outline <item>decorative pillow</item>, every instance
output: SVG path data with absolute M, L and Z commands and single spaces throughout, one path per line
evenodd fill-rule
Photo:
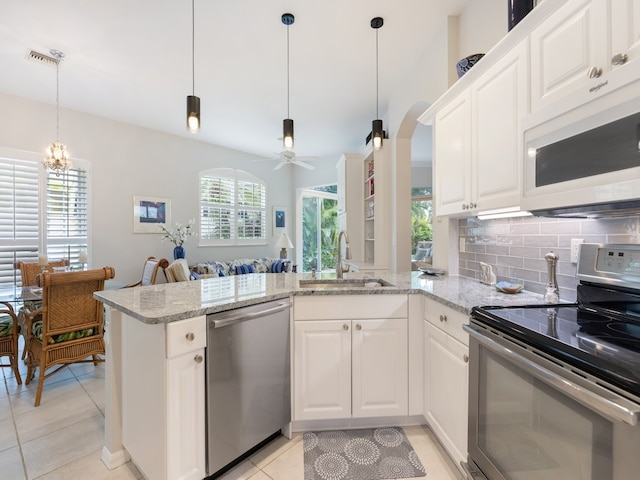
M 12 334 L 13 330 L 13 318 L 9 315 L 0 315 L 0 337 L 8 336 Z M 20 331 L 20 326 L 18 326 L 18 334 Z
M 189 281 L 191 273 L 189 269 L 187 261 L 184 259 L 175 259 L 167 268 L 173 276 L 176 282 Z
M 272 264 L 271 260 L 267 258 L 261 258 L 254 260 L 253 264 L 255 273 L 265 273 L 270 272 L 270 268 Z
M 85 337 L 92 336 L 97 334 L 97 330 L 92 328 L 87 329 L 55 335 L 49 338 L 48 344 L 52 344 Z M 42 342 L 42 321 L 37 321 L 33 323 L 32 332 L 39 342 Z
M 236 275 L 246 274 L 255 272 L 253 265 L 249 265 L 245 264 L 243 265 L 238 265 L 235 267 L 235 271 Z
M 281 273 L 286 271 L 286 265 L 285 261 L 281 260 L 278 260 L 271 264 L 271 270 L 270 268 L 271 273 Z

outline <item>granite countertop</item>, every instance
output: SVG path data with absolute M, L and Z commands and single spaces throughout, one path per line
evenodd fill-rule
M 299 287 L 299 280 L 310 280 L 312 275 L 291 273 L 273 274 L 249 274 L 131 288 L 95 292 L 94 296 L 105 304 L 145 323 L 166 323 L 284 298 L 294 295 L 360 295 L 383 294 L 423 294 L 463 313 L 468 313 L 474 305 L 511 305 L 544 304 L 542 295 L 524 291 L 517 294 L 503 294 L 493 287 L 465 277 L 455 276 L 428 276 L 416 271 L 398 274 L 377 272 L 373 275 L 355 272 L 344 275 L 349 279 L 378 278 L 395 285 L 386 287 L 366 288 L 311 289 Z M 320 274 L 317 279 L 335 279 L 335 274 Z

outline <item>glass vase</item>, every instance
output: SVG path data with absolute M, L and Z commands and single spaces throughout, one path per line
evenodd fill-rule
M 185 251 L 183 246 L 175 246 L 173 253 L 174 255 L 174 259 L 178 259 L 185 258 Z

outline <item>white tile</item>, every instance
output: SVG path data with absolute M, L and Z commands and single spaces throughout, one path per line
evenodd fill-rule
M 12 412 L 11 407 L 10 400 L 8 396 L 0 397 L 0 421 L 6 420 L 12 418 Z M 4 381 L 1 381 L 3 387 L 4 385 Z
M 15 447 L 0 452 L 0 471 L 3 479 L 20 480 L 25 480 L 26 476 L 19 447 Z
M 101 449 L 100 449 L 40 477 L 37 480 L 136 480 L 142 476 L 131 462 L 112 470 L 108 470 L 101 460 Z
M 249 480 L 274 480 L 264 472 L 260 470 L 255 475 L 251 476 Z
M 81 391 L 74 395 L 59 396 L 55 398 L 48 398 L 39 406 L 15 416 L 16 427 L 21 442 L 26 442 L 48 434 L 98 415 L 103 415 L 86 392 Z
M 261 469 L 271 478 L 275 480 L 304 480 L 304 457 L 303 442 L 299 441 Z
M 409 431 L 407 435 L 415 451 L 423 465 L 427 473 L 427 478 L 442 480 L 458 480 L 462 478 L 461 473 L 457 469 L 446 452 L 442 448 L 433 435 L 428 429 L 424 429 L 422 434 L 418 431 Z
M 6 450 L 10 448 L 18 445 L 13 419 L 10 418 L 0 421 L 0 451 Z
M 259 468 L 262 468 L 268 464 L 298 443 L 301 443 L 302 439 L 302 434 L 294 434 L 292 438 L 289 439 L 282 435 L 271 442 L 250 457 L 250 461 Z
M 22 444 L 22 450 L 29 478 L 31 480 L 53 471 L 72 462 L 77 459 L 101 450 L 104 440 L 104 419 L 100 414 L 91 418 Z
M 41 398 L 41 407 L 48 402 L 61 398 L 68 398 L 85 392 L 78 381 L 73 376 L 65 378 L 59 381 L 55 381 L 56 376 L 54 376 L 44 382 L 43 390 Z M 37 387 L 37 383 L 34 379 L 29 385 L 18 386 L 12 393 L 10 389 L 10 399 L 14 415 L 19 415 L 26 412 L 32 411 L 33 408 L 41 408 L 34 406 Z
M 258 473 L 261 471 L 252 463 L 248 460 L 245 460 L 218 478 L 220 480 L 247 480 L 254 477 Z

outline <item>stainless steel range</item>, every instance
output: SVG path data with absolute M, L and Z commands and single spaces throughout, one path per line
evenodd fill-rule
M 640 245 L 583 244 L 578 265 L 577 303 L 515 307 L 477 307 L 473 309 L 471 324 L 464 327 L 470 336 L 469 457 L 466 467 L 472 478 L 499 480 L 561 479 L 624 480 L 640 477 L 640 302 Z

